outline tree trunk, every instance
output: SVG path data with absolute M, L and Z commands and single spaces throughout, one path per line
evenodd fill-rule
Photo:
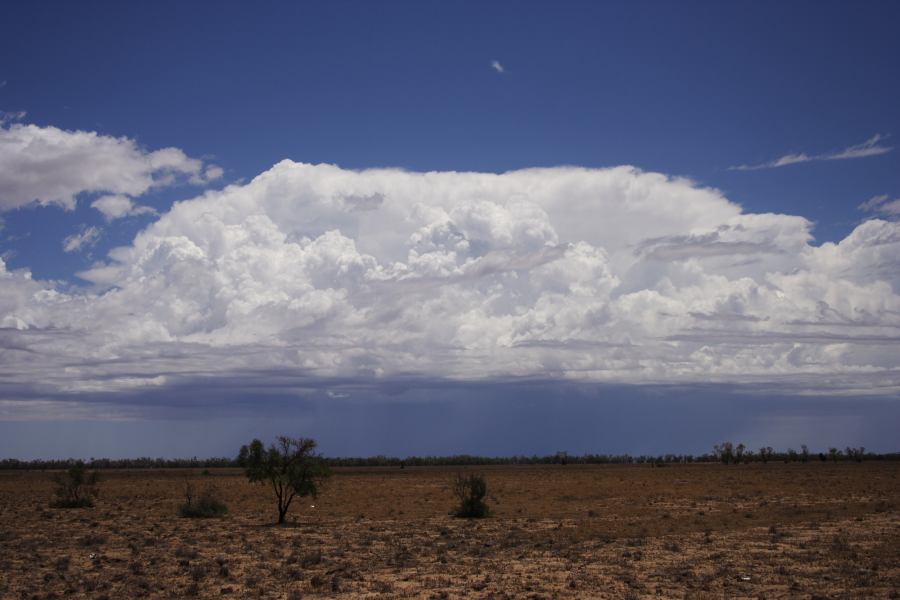
M 279 525 L 284 524 L 286 515 L 288 511 L 292 501 L 295 495 L 293 491 L 285 495 L 281 496 L 279 502 Z

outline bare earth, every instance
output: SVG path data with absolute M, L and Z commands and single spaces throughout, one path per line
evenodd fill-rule
M 269 488 L 249 485 L 238 471 L 216 470 L 206 477 L 195 471 L 107 471 L 94 509 L 49 509 L 52 486 L 47 472 L 0 472 L 0 597 L 5 598 L 312 598 L 900 598 L 900 463 L 817 463 L 732 465 L 495 467 L 476 469 L 486 477 L 493 516 L 480 522 L 450 518 L 452 468 L 339 469 L 316 502 L 301 498 L 291 509 L 292 524 L 278 528 Z M 232 512 L 226 518 L 201 520 L 177 517 L 187 479 L 199 486 L 215 483 Z

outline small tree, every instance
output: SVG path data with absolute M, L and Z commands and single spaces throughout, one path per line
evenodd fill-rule
M 57 486 L 54 492 L 55 498 L 51 503 L 51 507 L 58 508 L 76 508 L 93 506 L 93 500 L 97 495 L 97 485 L 99 481 L 99 475 L 96 470 L 88 472 L 83 461 L 78 461 L 63 473 L 57 473 L 52 476 L 53 481 Z
M 245 469 L 246 475 L 251 482 L 271 485 L 277 501 L 278 515 L 278 524 L 283 524 L 292 500 L 297 496 L 303 497 L 308 496 L 315 498 L 324 480 L 331 475 L 330 471 L 319 455 L 314 452 L 316 441 L 306 438 L 292 438 L 281 436 L 267 450 L 257 438 L 248 445 L 242 446 L 237 459 L 238 465 Z
M 865 454 L 865 448 L 863 447 L 856 448 L 847 446 L 845 450 L 845 453 L 848 459 L 854 460 L 858 462 L 862 462 Z
M 761 447 L 758 452 L 761 460 L 765 464 L 773 457 L 774 451 L 770 445 L 765 447 Z
M 828 450 L 829 456 L 831 457 L 832 461 L 836 463 L 841 454 L 840 450 L 834 447 L 830 447 Z
M 714 445 L 714 454 L 716 458 L 726 465 L 734 461 L 734 445 L 730 442 L 724 442 L 721 444 Z
M 464 475 L 459 473 L 453 483 L 453 491 L 459 502 L 458 506 L 454 512 L 455 516 L 463 518 L 483 518 L 489 514 L 489 510 L 484 500 L 486 493 L 486 483 L 483 476 L 479 474 Z

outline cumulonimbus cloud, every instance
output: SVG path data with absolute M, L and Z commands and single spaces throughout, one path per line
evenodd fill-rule
M 777 382 L 822 392 L 896 394 L 900 384 L 900 355 L 884 350 L 900 343 L 900 223 L 875 219 L 862 223 L 842 242 L 812 245 L 811 222 L 799 216 L 746 213 L 716 190 L 632 167 L 527 169 L 500 174 L 443 172 L 415 173 L 392 169 L 356 171 L 283 161 L 245 185 L 233 185 L 178 204 L 103 261 L 79 275 L 94 286 L 88 291 L 70 291 L 0 266 L 0 321 L 5 358 L 0 368 L 3 385 L 70 393 L 162 388 L 183 378 L 260 377 L 267 373 L 289 374 L 293 386 L 308 381 L 387 381 L 412 377 L 472 381 L 530 377 L 616 383 Z
M 178 148 L 165 148 L 154 151 L 146 151 L 130 138 L 109 136 L 87 131 L 69 131 L 50 126 L 45 127 L 0 119 L 0 211 L 6 211 L 32 204 L 60 206 L 72 210 L 79 194 L 102 193 L 134 198 L 143 195 L 152 188 L 169 185 L 182 178 L 196 184 L 204 184 L 222 176 L 221 168 L 190 157 Z

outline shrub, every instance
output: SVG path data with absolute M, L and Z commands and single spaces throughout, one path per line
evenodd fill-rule
M 185 488 L 185 493 L 186 501 L 179 508 L 179 513 L 182 517 L 193 518 L 208 518 L 224 516 L 228 511 L 226 504 L 221 500 L 217 490 L 213 485 L 208 485 L 198 494 L 196 494 L 192 484 L 188 483 Z
M 453 491 L 459 502 L 453 514 L 461 518 L 485 518 L 489 513 L 488 507 L 484 501 L 486 494 L 486 483 L 484 477 L 479 474 L 464 475 L 459 473 L 453 483 Z
M 78 461 L 63 473 L 57 473 L 52 476 L 53 481 L 56 485 L 54 492 L 55 497 L 49 505 L 54 508 L 76 508 L 93 506 L 93 500 L 97 495 L 97 485 L 99 481 L 99 474 L 95 471 L 87 472 L 83 461 Z

